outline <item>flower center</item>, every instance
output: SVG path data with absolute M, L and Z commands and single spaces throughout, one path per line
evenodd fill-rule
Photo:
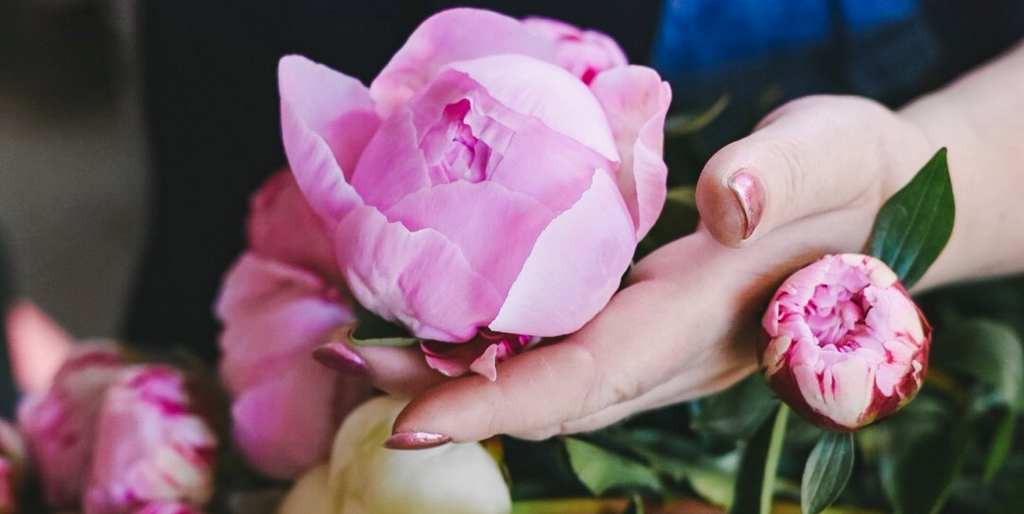
M 831 344 L 841 351 L 846 350 L 853 350 L 859 347 L 856 336 L 868 329 L 865 319 L 867 311 L 862 291 L 851 291 L 842 286 L 821 284 L 817 286 L 815 293 L 806 308 L 806 319 L 813 334 L 822 346 Z
M 442 183 L 449 183 L 460 180 L 476 183 L 487 179 L 488 163 L 491 153 L 490 147 L 474 135 L 472 127 L 464 121 L 471 108 L 469 100 L 464 99 L 457 102 L 447 105 L 438 124 L 432 127 L 424 139 L 428 160 L 430 174 L 435 181 Z

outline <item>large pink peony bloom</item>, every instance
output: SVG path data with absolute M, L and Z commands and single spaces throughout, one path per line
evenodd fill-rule
M 486 11 L 456 8 L 425 20 L 368 88 L 351 78 L 295 55 L 281 59 L 279 69 L 284 145 L 299 186 L 331 234 L 338 264 L 354 296 L 369 310 L 404 325 L 421 338 L 446 342 L 472 341 L 481 330 L 512 336 L 557 336 L 578 330 L 607 303 L 627 268 L 637 242 L 650 228 L 664 203 L 666 167 L 661 157 L 664 121 L 671 90 L 652 69 L 625 65 L 621 51 L 609 39 L 559 24 L 517 20 Z
M 249 221 L 250 251 L 242 255 L 226 276 L 215 311 L 225 327 L 219 339 L 222 351 L 220 375 L 232 398 L 233 437 L 250 464 L 274 478 L 292 478 L 328 456 L 332 435 L 347 412 L 370 395 L 369 378 L 341 376 L 313 360 L 311 353 L 334 328 L 355 321 L 335 262 L 333 247 L 318 217 L 310 210 L 288 170 L 272 176 L 252 198 Z
M 142 507 L 151 502 L 167 502 L 182 501 L 201 506 L 212 497 L 214 459 L 218 444 L 216 436 L 205 420 L 193 413 L 193 403 L 186 389 L 184 376 L 173 368 L 157 365 L 141 365 L 124 369 L 107 391 L 98 423 L 94 457 L 84 498 L 86 514 L 112 514 L 125 512 Z
M 17 414 L 18 424 L 26 440 L 30 461 L 42 484 L 47 503 L 54 507 L 77 505 L 83 491 L 93 453 L 96 435 L 96 427 L 105 393 L 123 366 L 121 355 L 113 344 L 88 344 L 77 347 L 58 370 L 48 391 L 28 395 L 20 402 Z
M 875 258 L 863 255 L 846 254 L 827 256 L 796 272 L 783 283 L 772 299 L 762 321 L 765 334 L 761 347 L 762 370 L 775 392 L 796 411 L 819 426 L 842 431 L 853 430 L 896 411 L 912 399 L 921 386 L 926 372 L 931 333 L 930 327 L 891 269 Z

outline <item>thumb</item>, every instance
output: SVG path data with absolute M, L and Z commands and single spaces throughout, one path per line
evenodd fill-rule
M 898 123 L 894 113 L 877 103 L 862 98 L 817 96 L 803 98 L 784 105 L 765 118 L 750 136 L 724 147 L 709 160 L 698 182 L 696 198 L 702 221 L 713 236 L 723 244 L 736 247 L 755 241 L 779 227 L 808 216 L 838 210 L 881 198 L 881 148 L 888 134 Z

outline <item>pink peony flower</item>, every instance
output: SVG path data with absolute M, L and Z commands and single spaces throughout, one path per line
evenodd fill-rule
M 77 347 L 58 370 L 48 391 L 27 395 L 19 405 L 17 414 L 18 424 L 26 441 L 30 460 L 41 482 L 47 503 L 55 508 L 77 504 L 83 491 L 94 448 L 97 421 L 106 390 L 115 379 L 123 364 L 120 353 L 113 344 L 86 344 Z
M 649 230 L 664 203 L 666 167 L 662 159 L 663 126 L 671 91 L 653 69 L 624 65 L 620 50 L 606 38 L 550 22 L 524 22 L 486 11 L 454 8 L 425 20 L 367 89 L 360 82 L 296 55 L 283 58 L 279 67 L 284 145 L 299 186 L 331 234 L 338 264 L 354 296 L 369 309 L 426 339 L 457 343 L 473 340 L 482 330 L 525 337 L 562 335 L 579 329 L 607 303 L 628 266 L 638 240 Z
M 203 419 L 194 413 L 183 375 L 171 367 L 159 365 L 140 365 L 124 369 L 107 391 L 98 424 L 94 455 L 84 500 L 86 514 L 121 513 L 142 507 L 151 502 L 187 502 L 194 505 L 202 505 L 212 497 L 214 458 L 218 443 L 214 432 Z
M 222 356 L 219 373 L 232 398 L 233 439 L 253 466 L 272 477 L 290 479 L 326 458 L 334 431 L 348 412 L 371 394 L 369 378 L 341 376 L 313 360 L 311 353 L 334 328 L 355 321 L 334 258 L 333 246 L 318 217 L 310 210 L 288 170 L 272 176 L 252 198 L 249 222 L 250 251 L 242 256 L 227 274 L 215 309 L 225 328 L 220 337 Z
M 761 369 L 778 396 L 809 421 L 825 428 L 843 431 L 853 430 L 894 412 L 909 402 L 921 387 L 927 367 L 931 328 L 892 270 L 879 260 L 865 255 L 844 254 L 827 256 L 796 272 L 785 281 L 773 297 L 762 320 L 764 335 L 761 346 Z

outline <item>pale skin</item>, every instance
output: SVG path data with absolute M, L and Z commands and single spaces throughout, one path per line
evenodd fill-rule
M 432 387 L 415 396 L 394 425 L 398 447 L 414 448 L 446 441 L 468 442 L 503 433 L 533 439 L 602 428 L 631 414 L 717 392 L 756 369 L 755 345 L 762 307 L 781 280 L 800 266 L 826 253 L 863 251 L 875 215 L 883 202 L 905 184 L 940 147 L 946 146 L 957 207 L 955 228 L 947 248 L 916 287 L 916 291 L 954 282 L 1024 271 L 1024 109 L 1024 44 L 1019 44 L 1003 56 L 895 112 L 864 98 L 819 96 L 793 101 L 769 115 L 751 135 L 722 149 L 707 163 L 696 189 L 703 223 L 697 232 L 665 246 L 638 263 L 624 288 L 597 317 L 577 332 L 556 343 L 517 356 L 499 365 L 496 382 L 477 375 L 447 381 L 429 377 L 415 355 L 396 361 L 391 349 L 360 348 L 377 383 L 388 384 L 404 376 L 402 385 L 387 388 L 399 394 L 436 381 Z M 762 215 L 751 232 L 742 202 L 729 186 L 731 176 L 745 169 L 763 188 Z M 747 212 L 757 211 L 756 188 L 748 184 Z M 374 352 L 388 352 L 390 359 L 375 358 Z

